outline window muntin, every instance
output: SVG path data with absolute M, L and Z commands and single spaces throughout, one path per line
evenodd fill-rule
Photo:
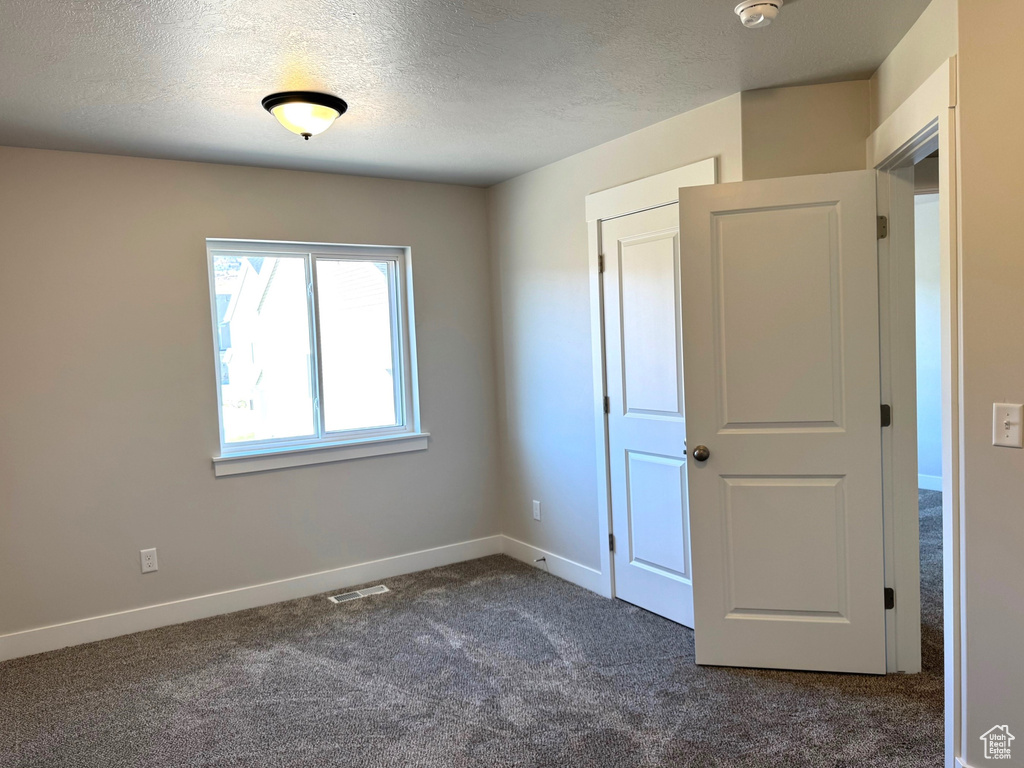
M 414 354 L 409 317 L 410 298 L 407 248 L 209 240 L 208 247 L 217 369 L 222 455 L 310 447 L 416 432 Z

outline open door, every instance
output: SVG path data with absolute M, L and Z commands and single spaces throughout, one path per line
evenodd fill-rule
M 883 526 L 882 509 L 877 232 L 875 173 L 866 171 L 680 189 L 680 227 L 685 398 L 689 452 L 688 470 L 697 662 L 701 664 L 883 674 L 886 670 Z

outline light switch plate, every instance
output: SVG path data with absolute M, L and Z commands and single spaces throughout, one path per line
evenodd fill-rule
M 995 403 L 993 413 L 993 445 L 1007 447 L 1024 448 L 1024 430 L 1022 430 L 1022 420 L 1024 420 L 1024 405 L 1017 404 Z
M 533 519 L 537 521 L 541 521 L 541 502 L 537 500 L 533 500 L 532 503 Z

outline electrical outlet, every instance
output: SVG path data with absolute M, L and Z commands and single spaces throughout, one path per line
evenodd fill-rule
M 532 507 L 533 519 L 537 521 L 541 521 L 541 502 L 537 500 L 532 500 Z
M 153 548 L 140 551 L 142 573 L 154 572 L 158 570 L 157 552 L 156 548 Z

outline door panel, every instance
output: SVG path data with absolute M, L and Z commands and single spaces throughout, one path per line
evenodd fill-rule
M 680 194 L 683 342 L 686 377 L 685 402 L 691 448 L 703 443 L 711 450 L 707 461 L 688 461 L 697 658 L 700 664 L 885 673 L 877 254 L 874 175 L 869 171 L 681 189 Z
M 726 214 L 715 217 L 714 250 L 716 335 L 724 370 L 728 372 L 720 399 L 725 404 L 724 424 L 731 426 L 755 426 L 766 427 L 824 425 L 836 426 L 836 415 L 842 411 L 839 330 L 839 297 L 831 288 L 838 285 L 839 272 L 837 231 L 838 217 L 834 204 Z M 725 311 L 739 307 L 744 311 Z
M 677 275 L 678 234 L 674 227 L 665 231 L 624 239 L 619 242 L 619 262 L 621 341 L 621 355 L 624 379 L 623 387 L 626 413 L 662 414 L 682 418 L 681 339 L 679 333 Z
M 686 509 L 685 459 L 664 457 L 627 450 L 627 509 L 629 520 L 630 563 L 678 578 L 689 579 L 688 556 L 685 545 L 686 535 L 682 510 Z
M 604 296 L 609 412 L 608 423 L 613 532 L 616 540 L 614 563 L 615 596 L 692 627 L 692 591 L 687 510 L 685 426 L 682 358 L 681 297 L 678 234 L 678 206 L 674 204 L 602 222 L 602 243 L 605 260 Z
M 770 616 L 829 616 L 840 618 L 845 615 L 845 593 L 844 491 L 842 478 L 737 478 L 724 478 L 727 534 L 727 582 L 730 608 L 727 615 Z

